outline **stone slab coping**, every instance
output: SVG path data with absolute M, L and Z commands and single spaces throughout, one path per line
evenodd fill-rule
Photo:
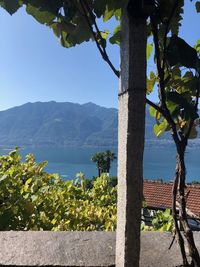
M 115 266 L 115 232 L 47 232 L 43 231 L 37 232 L 30 231 L 24 232 L 11 231 L 7 232 L 0 232 L 0 266 L 45 266 L 88 267 L 111 267 Z M 169 233 L 151 232 L 142 232 L 141 237 L 141 254 L 140 267 L 172 267 L 181 264 L 181 256 L 176 242 L 175 241 L 170 251 L 168 248 L 172 239 L 172 235 Z M 200 233 L 195 233 L 195 239 L 197 243 L 198 249 L 200 249 Z

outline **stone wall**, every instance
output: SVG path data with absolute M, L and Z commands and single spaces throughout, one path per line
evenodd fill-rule
M 9 232 L 0 232 L 0 265 L 7 266 L 59 266 L 76 267 L 80 266 L 91 267 L 95 267 L 99 266 L 104 267 L 110 267 L 115 265 L 115 232 L 30 232 L 19 232 L 11 231 Z M 140 267 L 172 267 L 182 263 L 178 247 L 175 241 L 170 251 L 168 249 L 172 239 L 172 235 L 170 233 L 148 232 L 142 232 L 142 236 L 141 241 L 142 245 Z M 195 238 L 200 250 L 200 233 L 195 233 Z

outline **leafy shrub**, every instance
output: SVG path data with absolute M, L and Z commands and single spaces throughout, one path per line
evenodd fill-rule
M 166 211 L 156 211 L 154 218 L 152 220 L 152 225 L 150 226 L 148 226 L 144 224 L 141 225 L 141 230 L 151 231 L 172 232 L 174 228 L 174 224 L 172 215 L 171 214 L 171 210 L 169 209 L 164 210 Z
M 90 231 L 99 230 L 114 231 L 116 228 L 117 177 L 110 178 L 106 175 L 89 180 L 84 178 L 84 174 L 80 172 L 76 176 L 76 180 L 64 181 L 60 178 L 58 174 L 50 174 L 44 171 L 44 169 L 48 162 L 36 163 L 34 156 L 30 154 L 26 156 L 26 160 L 23 162 L 19 153 L 18 148 L 6 155 L 0 157 L 0 230 L 38 230 L 69 231 L 73 230 L 82 231 Z M 148 226 L 142 225 L 142 230 L 172 231 L 173 227 L 173 222 L 169 209 L 164 212 L 158 211 L 152 222 L 152 226 Z
M 171 210 L 170 209 L 166 209 L 163 213 L 163 211 L 157 211 L 156 214 L 155 218 L 152 221 L 153 230 L 162 231 L 167 231 L 172 232 L 174 227 L 174 225 L 173 218 L 171 214 Z
M 83 176 L 77 176 L 76 182 L 72 181 L 62 181 L 58 174 L 50 174 L 44 171 L 44 169 L 48 162 L 36 163 L 33 154 L 27 155 L 25 162 L 23 162 L 17 149 L 6 155 L 0 157 L 0 230 L 80 230 L 86 230 L 90 231 L 97 230 L 105 230 L 112 231 L 116 229 L 116 205 L 117 189 L 109 184 L 109 179 L 105 174 L 93 181 L 92 186 L 88 186 Z

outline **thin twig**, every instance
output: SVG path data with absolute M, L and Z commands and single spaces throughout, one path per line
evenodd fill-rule
M 151 101 L 147 98 L 146 99 L 146 103 L 148 104 L 155 109 L 164 116 L 165 114 L 164 110 L 159 106 Z
M 175 234 L 174 234 L 171 242 L 168 248 L 168 250 L 170 250 L 175 240 Z

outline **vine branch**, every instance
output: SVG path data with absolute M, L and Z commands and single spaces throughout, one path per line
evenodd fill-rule
M 176 129 L 176 125 L 172 118 L 168 108 L 167 109 L 166 101 L 165 86 L 164 73 L 165 65 L 161 64 L 162 60 L 161 61 L 161 56 L 159 44 L 158 29 L 157 25 L 154 23 L 154 19 L 152 15 L 151 15 L 150 19 L 153 37 L 154 40 L 155 50 L 156 64 L 158 73 L 159 81 L 159 96 L 161 104 L 161 106 L 164 112 L 164 116 L 168 122 L 172 130 L 172 135 L 174 140 L 176 144 L 179 144 L 180 140 Z
M 102 57 L 108 64 L 114 73 L 118 78 L 120 77 L 120 73 L 114 66 L 110 60 L 106 50 L 104 46 L 101 45 L 102 42 L 103 44 L 104 39 L 102 38 L 101 33 L 96 22 L 95 16 L 92 11 L 90 7 L 87 2 L 88 1 L 82 0 L 80 0 L 81 7 L 83 11 L 84 15 L 85 18 L 89 27 L 96 44 L 97 47 Z M 94 26 L 97 32 L 94 32 L 93 28 L 93 24 Z M 99 41 L 98 39 L 100 39 L 100 43 Z M 89 12 L 89 17 L 88 15 Z
M 148 104 L 155 109 L 164 116 L 165 116 L 165 113 L 163 109 L 159 106 L 151 101 L 147 98 L 146 99 L 146 103 Z

